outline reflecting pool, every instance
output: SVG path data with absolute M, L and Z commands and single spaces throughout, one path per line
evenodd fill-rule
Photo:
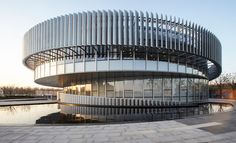
M 131 122 L 154 121 L 168 120 L 175 119 L 179 119 L 199 115 L 210 114 L 218 112 L 226 112 L 232 110 L 232 105 L 228 104 L 206 104 L 200 105 L 196 107 L 180 108 L 106 108 L 77 106 L 73 105 L 63 104 L 43 104 L 41 105 L 32 105 L 14 106 L 10 106 L 0 107 L 0 114 L 1 116 L 0 121 L 0 125 L 32 124 L 56 124 L 89 123 L 118 123 Z

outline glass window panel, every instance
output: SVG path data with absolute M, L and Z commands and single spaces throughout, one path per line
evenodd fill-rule
M 172 72 L 177 72 L 177 64 L 169 63 L 169 71 Z
M 107 91 L 106 95 L 107 94 L 106 96 L 109 98 L 114 98 L 114 91 Z
M 106 96 L 110 98 L 113 98 L 114 96 L 114 81 L 107 81 L 106 86 L 106 91 L 107 89 L 106 93 L 107 95 Z
M 132 98 L 133 96 L 133 80 L 125 80 L 124 83 L 124 95 L 125 93 L 124 97 L 127 98 Z
M 163 91 L 162 92 L 163 87 L 162 86 L 162 78 L 155 78 L 153 82 L 153 94 L 154 98 L 156 98 L 160 100 L 162 99 Z
M 172 90 L 173 94 L 172 92 L 173 98 L 174 101 L 179 101 L 179 87 L 180 89 L 179 84 L 179 78 L 173 78 L 172 81 Z
M 73 70 L 74 66 L 73 63 L 69 63 L 71 64 L 66 64 L 66 73 L 72 73 L 74 69 Z
M 109 55 L 110 59 L 120 59 L 120 48 L 119 48 L 115 46 L 111 46 L 109 51 Z
M 195 93 L 195 101 L 199 101 L 199 79 L 194 79 Z
M 168 55 L 166 54 L 159 54 L 159 61 L 166 61 L 167 63 L 168 59 Z
M 124 93 L 124 97 L 127 98 L 133 98 L 133 91 L 131 90 L 125 90 Z
M 90 96 L 91 94 L 91 84 L 86 84 L 85 87 L 85 95 Z
M 69 94 L 78 94 L 77 90 L 77 86 L 70 86 L 69 88 L 68 86 L 69 92 Z
M 37 79 L 38 75 L 37 76 L 38 71 L 37 73 L 37 67 L 34 71 L 34 79 Z
M 42 77 L 41 76 L 41 73 L 40 66 L 38 66 L 37 69 L 38 72 L 37 73 L 38 78 Z
M 152 90 L 152 87 L 153 83 L 152 85 L 153 80 L 151 78 L 149 79 L 144 79 L 144 89 L 148 89 Z
M 57 75 L 58 74 L 63 74 L 64 72 L 64 64 L 62 64 L 58 65 Z
M 124 83 L 124 89 L 127 90 L 133 90 L 133 80 L 125 80 Z
M 194 69 L 193 72 L 193 74 L 197 74 L 198 72 L 198 70 Z
M 137 79 L 135 80 L 134 81 L 134 97 L 137 98 L 143 98 L 143 80 L 139 80 Z
M 179 65 L 179 70 L 178 68 L 179 72 L 185 73 L 185 66 L 183 65 Z
M 96 77 L 93 77 L 92 80 L 91 91 L 92 89 L 92 96 L 98 96 L 98 81 Z
M 168 62 L 159 61 L 158 63 L 158 67 L 159 71 L 168 71 Z
M 45 76 L 49 76 L 49 65 L 50 67 L 49 63 L 46 63 L 45 66 Z
M 171 56 L 170 57 L 170 62 L 173 63 L 177 63 L 178 61 L 178 57 L 173 55 Z
M 99 92 L 98 96 L 105 96 L 105 86 L 106 84 L 104 79 L 100 79 L 98 83 L 99 88 Z
M 123 98 L 123 81 L 115 81 L 115 97 L 119 98 Z
M 153 98 L 152 94 L 152 90 L 144 90 L 144 98 Z
M 181 101 L 186 102 L 187 90 L 187 78 L 181 78 L 180 81 L 180 97 Z
M 171 78 L 164 78 L 163 81 L 163 92 L 164 100 L 168 100 L 166 101 L 171 100 L 171 94 L 172 96 L 171 87 Z
M 194 89 L 193 83 L 193 79 L 192 78 L 188 78 L 188 101 L 192 102 L 193 100 L 193 87 Z
M 46 76 L 44 74 L 45 71 L 44 70 L 44 64 L 40 66 L 41 72 L 40 70 L 41 76 L 42 77 Z
M 156 61 L 158 59 L 157 56 L 158 58 L 157 54 L 158 56 L 157 49 L 155 48 L 149 48 L 147 56 L 148 58 L 148 60 L 152 60 Z
M 152 91 L 153 81 L 150 77 L 150 79 L 145 79 L 144 82 L 144 98 L 152 98 Z
M 77 87 L 79 95 L 85 95 L 85 85 L 84 84 L 82 85 L 77 85 Z
M 63 88 L 64 93 L 68 94 L 68 87 L 64 87 L 66 88 Z
M 56 67 L 57 66 L 53 65 L 51 67 L 51 75 L 56 75 Z
M 193 69 L 191 67 L 187 67 L 187 73 L 188 73 L 192 74 L 193 73 Z
M 202 101 L 203 100 L 204 92 L 204 86 L 203 79 L 199 79 L 199 90 L 200 100 Z
M 92 96 L 97 96 L 98 92 L 97 94 L 97 91 L 92 91 Z
M 124 59 L 133 59 L 133 47 L 124 47 L 122 53 L 123 60 Z
M 146 58 L 146 49 L 145 48 L 137 47 L 135 49 L 135 59 L 138 60 L 145 60 Z
M 205 98 L 208 98 L 209 94 L 208 81 L 209 80 L 204 80 L 205 82 L 205 89 L 206 87 L 205 95 L 206 93 Z
M 113 92 L 114 88 L 114 82 L 112 81 L 107 81 L 106 88 L 107 91 L 111 91 L 112 90 Z

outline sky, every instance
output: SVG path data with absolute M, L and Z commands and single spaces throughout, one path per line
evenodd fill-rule
M 91 10 L 120 10 L 138 10 L 157 13 L 160 14 L 166 14 L 169 16 L 176 16 L 198 24 L 213 32 L 218 37 L 222 44 L 223 72 L 230 72 L 228 73 L 236 72 L 236 49 L 235 45 L 236 37 L 236 15 L 236 0 L 0 0 L 0 86 L 6 85 L 39 87 L 39 85 L 34 83 L 33 76 L 33 71 L 25 67 L 22 62 L 22 46 L 23 36 L 25 32 L 35 25 L 47 19 L 66 14 Z

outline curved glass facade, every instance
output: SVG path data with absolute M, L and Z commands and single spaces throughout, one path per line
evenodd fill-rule
M 155 99 L 161 101 L 167 101 L 182 102 L 186 103 L 191 102 L 198 102 L 203 101 L 208 98 L 208 80 L 204 79 L 193 78 L 185 77 L 181 78 L 177 77 L 164 77 L 166 76 L 159 77 L 135 78 L 129 77 L 109 78 L 99 77 L 93 78 L 91 80 L 81 84 L 74 84 L 73 86 L 69 86 L 64 88 L 64 93 L 69 94 L 87 96 L 94 96 L 110 98 L 124 98 L 147 99 Z

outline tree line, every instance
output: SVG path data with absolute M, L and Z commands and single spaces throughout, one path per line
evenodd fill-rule
M 209 89 L 210 91 L 217 90 L 218 90 L 220 95 L 219 95 L 222 99 L 223 97 L 223 90 L 226 89 L 236 90 L 236 73 L 222 73 L 219 77 L 209 82 Z
M 36 91 L 59 91 L 59 89 L 49 88 L 45 88 L 29 87 L 24 87 L 8 86 L 1 86 L 0 88 L 3 92 L 4 96 L 10 96 L 21 95 L 28 96 L 26 95 L 30 96 L 34 96 L 36 93 Z

